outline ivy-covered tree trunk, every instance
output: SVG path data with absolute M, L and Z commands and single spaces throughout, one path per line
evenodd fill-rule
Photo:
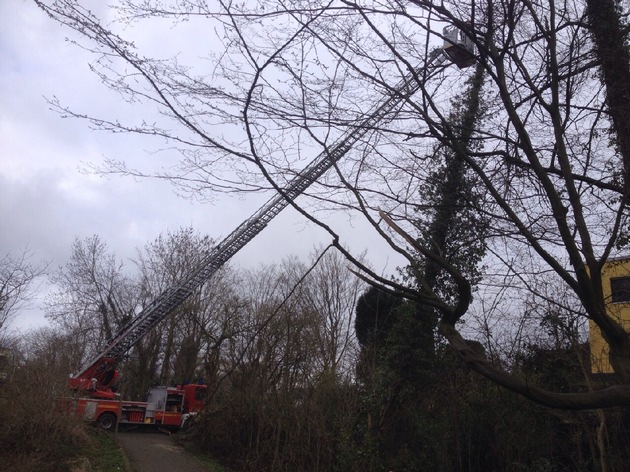
M 623 24 L 617 2 L 613 0 L 587 0 L 587 11 L 592 37 L 595 47 L 595 54 L 600 62 L 601 72 L 601 77 L 606 89 L 606 102 L 612 123 L 614 136 L 618 150 L 623 157 L 624 169 L 624 184 L 627 194 L 630 181 L 628 177 L 630 170 L 630 51 L 628 47 L 627 26 Z
M 476 194 L 474 181 L 465 163 L 467 153 L 472 145 L 471 140 L 481 109 L 480 95 L 483 85 L 484 69 L 479 63 L 470 79 L 468 90 L 454 101 L 454 107 L 449 120 L 450 140 L 451 145 L 447 147 L 440 145 L 435 156 L 437 170 L 432 174 L 433 187 L 421 190 L 422 203 L 429 202 L 432 212 L 430 223 L 423 229 L 418 242 L 436 255 L 439 259 L 446 259 L 473 283 L 479 279 L 477 265 L 485 253 L 485 236 L 487 225 L 479 210 L 479 200 L 480 196 Z M 423 270 L 414 274 L 417 278 L 418 289 L 435 293 L 446 300 L 453 301 L 456 292 L 440 264 L 427 257 Z M 434 336 L 438 322 L 438 315 L 434 309 L 418 301 L 416 315 L 423 326 L 424 336 L 431 336 L 426 340 L 433 345 L 427 347 L 427 353 L 431 352 L 435 344 Z
M 448 410 L 448 404 L 440 394 L 444 389 L 444 363 L 452 363 L 453 357 L 445 356 L 436 343 L 438 315 L 435 309 L 419 300 L 415 303 L 408 303 L 372 287 L 359 300 L 356 310 L 356 332 L 361 348 L 361 360 L 357 368 L 364 387 L 362 407 L 365 421 L 362 454 L 370 459 L 362 467 L 371 470 L 436 470 L 449 467 L 446 460 L 436 458 L 443 447 L 442 441 L 453 434 L 449 431 L 452 425 L 444 418 L 436 419 L 436 412 Z M 465 155 L 470 147 L 475 122 L 479 116 L 484 70 L 479 65 L 470 80 L 468 90 L 454 102 L 454 110 L 449 118 L 449 125 L 456 147 L 439 146 L 428 160 L 437 170 L 433 173 L 432 186 L 420 190 L 419 200 L 433 209 L 428 215 L 421 215 L 419 243 L 438 256 L 449 260 L 472 280 L 476 279 L 477 265 L 484 253 L 485 222 L 479 215 L 473 182 L 465 164 Z M 433 292 L 443 298 L 453 300 L 456 293 L 440 265 L 428 259 L 408 269 L 409 282 L 426 294 Z

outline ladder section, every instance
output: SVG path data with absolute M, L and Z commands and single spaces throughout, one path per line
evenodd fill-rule
M 167 289 L 112 337 L 103 351 L 95 358 L 84 364 L 79 372 L 72 378 L 81 378 L 85 372 L 103 358 L 120 359 L 154 327 L 181 305 L 234 255 L 264 229 L 268 223 L 318 179 L 348 152 L 354 144 L 375 128 L 379 123 L 395 117 L 396 113 L 394 109 L 421 87 L 418 78 L 427 72 L 429 67 L 436 67 L 448 60 L 442 48 L 431 51 L 426 65 L 415 70 L 397 84 L 388 97 L 370 110 L 367 117 L 359 122 L 322 152 L 298 174 L 275 196 L 266 203 L 209 252 L 202 260 L 178 286 Z

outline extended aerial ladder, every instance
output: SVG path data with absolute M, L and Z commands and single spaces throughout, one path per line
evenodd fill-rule
M 90 391 L 93 396 L 99 398 L 114 398 L 115 395 L 109 387 L 116 377 L 116 366 L 119 360 L 154 327 L 167 317 L 209 279 L 233 256 L 265 228 L 269 222 L 344 156 L 357 142 L 376 127 L 378 123 L 392 116 L 395 108 L 420 88 L 419 78 L 449 60 L 461 68 L 474 64 L 473 45 L 458 29 L 446 27 L 444 31 L 444 46 L 431 51 L 425 64 L 411 72 L 394 87 L 389 95 L 369 112 L 368 117 L 360 121 L 319 155 L 285 186 L 282 192 L 272 198 L 221 242 L 206 254 L 201 261 L 179 285 L 167 289 L 114 335 L 108 342 L 106 347 L 94 358 L 85 363 L 80 370 L 69 379 L 69 386 L 74 389 Z

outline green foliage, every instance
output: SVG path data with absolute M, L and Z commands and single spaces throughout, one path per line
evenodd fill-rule
M 375 343 L 382 343 L 396 321 L 394 310 L 397 306 L 401 304 L 401 299 L 385 292 L 375 287 L 370 287 L 359 299 L 356 306 L 355 329 L 357 339 L 360 345 L 365 347 Z
M 93 472 L 127 471 L 129 467 L 123 452 L 112 434 L 95 427 L 89 427 L 88 432 L 90 441 L 89 445 L 84 451 L 82 455 L 88 456 Z
M 388 329 L 362 346 L 362 354 L 370 353 L 372 362 L 363 364 L 357 393 L 358 399 L 353 434 L 350 438 L 358 470 L 371 471 L 480 471 L 494 470 L 517 471 L 585 471 L 598 470 L 600 459 L 596 450 L 601 419 L 593 412 L 560 412 L 539 407 L 516 395 L 505 391 L 473 373 L 460 363 L 447 347 L 434 343 L 430 324 L 418 316 L 424 312 L 424 307 L 400 300 L 386 305 L 392 313 L 381 313 L 382 317 L 389 320 Z M 551 313 L 541 319 L 546 336 L 539 344 L 531 344 L 515 354 L 511 368 L 535 384 L 557 391 L 579 391 L 588 388 L 583 369 L 589 353 L 585 346 L 576 343 L 574 330 L 555 330 L 559 314 Z M 605 419 L 609 454 L 606 460 L 611 470 L 622 470 L 629 451 L 625 445 L 628 435 L 623 416 L 611 411 Z
M 382 330 L 379 337 L 373 337 L 371 343 L 362 345 L 362 355 L 370 351 L 373 355 L 371 364 L 360 369 L 362 382 L 359 393 L 360 398 L 355 438 L 363 470 L 420 470 L 436 453 L 433 438 L 437 437 L 442 423 L 433 410 L 435 406 L 433 394 L 438 364 L 434 349 L 432 330 L 427 331 L 425 324 L 416 314 L 415 305 L 399 300 L 380 307 L 384 310 L 380 316 L 391 321 L 387 331 Z M 369 297 L 376 298 L 373 290 Z M 361 311 L 357 306 L 357 318 Z M 361 361 L 367 362 L 364 356 Z

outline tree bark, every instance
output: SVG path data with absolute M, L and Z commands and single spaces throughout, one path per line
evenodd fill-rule
M 606 89 L 606 102 L 612 123 L 615 140 L 619 152 L 623 158 L 624 172 L 624 194 L 628 193 L 630 165 L 630 53 L 627 42 L 627 36 L 622 24 L 620 15 L 614 0 L 587 0 L 587 13 L 591 32 L 596 54 L 601 63 L 601 77 Z
M 627 34 L 623 26 L 620 13 L 614 0 L 587 0 L 587 14 L 595 52 L 600 62 L 601 79 L 606 89 L 606 103 L 612 126 L 612 133 L 617 152 L 621 155 L 623 166 L 622 182 L 623 186 L 623 199 L 626 205 L 630 191 L 630 53 L 628 46 Z M 630 340 L 622 328 L 615 323 L 598 323 L 602 332 L 610 347 L 610 363 L 625 383 L 630 382 Z

